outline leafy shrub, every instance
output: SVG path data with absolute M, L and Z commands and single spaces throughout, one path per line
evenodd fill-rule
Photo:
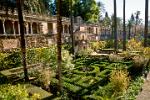
M 146 62 L 145 63 L 146 59 L 142 56 L 138 55 L 133 57 L 134 67 L 139 68 L 144 67 L 144 66 Z
M 88 49 L 82 49 L 77 52 L 77 55 L 80 56 L 84 56 L 84 57 L 89 55 L 94 51 L 90 48 L 86 48 Z
M 128 72 L 125 70 L 113 70 L 110 76 L 110 82 L 112 86 L 114 93 L 114 95 L 118 96 L 123 94 L 123 92 L 124 94 L 127 89 L 129 84 L 130 77 L 129 79 Z
M 93 50 L 97 50 L 105 48 L 106 44 L 106 42 L 104 41 L 96 41 L 98 42 L 93 42 L 91 43 L 91 47 Z
M 109 61 L 114 62 L 119 62 L 123 61 L 123 57 L 118 56 L 120 55 L 110 54 L 109 57 Z
M 4 84 L 6 85 L 1 85 L 0 88 L 0 99 L 5 100 L 34 100 L 38 99 L 38 96 L 34 95 L 35 96 L 30 98 L 26 89 L 25 86 L 21 85 L 17 84 L 19 85 L 13 85 L 7 84 L 9 85 Z
M 16 51 L 15 52 L 9 53 L 0 53 L 0 70 L 8 69 L 17 67 L 21 66 L 21 59 L 20 52 Z
M 41 68 L 42 69 L 37 69 L 32 71 L 30 74 L 31 77 L 35 77 L 36 79 L 34 83 L 37 85 L 38 85 L 48 90 L 49 92 L 49 86 L 52 79 L 52 76 L 53 78 L 55 74 L 54 73 L 54 72 L 49 69 Z
M 26 55 L 27 60 L 27 64 L 33 64 L 42 63 L 44 67 L 48 66 L 52 68 L 56 69 L 57 65 L 57 49 L 55 45 L 53 45 L 49 47 L 37 48 L 33 48 L 27 49 L 27 57 Z M 21 51 L 19 50 L 17 50 L 11 53 L 0 53 L 0 70 L 12 68 L 16 67 L 20 67 L 21 65 Z M 68 51 L 63 48 L 62 49 L 62 63 L 63 67 L 61 68 L 66 69 L 70 69 L 70 70 L 74 68 L 74 64 L 72 64 L 72 56 L 70 55 Z
M 150 47 L 146 47 L 145 49 L 144 47 L 143 53 L 145 57 L 150 58 Z
M 142 51 L 143 49 L 142 42 L 138 41 L 134 39 L 132 39 L 128 41 L 127 46 L 127 50 L 132 51 Z
M 142 77 L 136 77 L 136 79 L 132 81 L 131 82 L 127 90 L 127 91 L 122 98 L 125 100 L 135 100 L 136 98 L 136 97 L 141 90 L 142 86 L 144 82 L 144 78 Z
M 107 40 L 106 43 L 106 48 L 113 48 L 114 46 L 114 41 L 112 40 Z
M 132 58 L 133 60 L 133 65 L 130 69 L 132 75 L 139 75 L 143 73 L 148 62 L 148 59 L 140 55 L 137 55 Z

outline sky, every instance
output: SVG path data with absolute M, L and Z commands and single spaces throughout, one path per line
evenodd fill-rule
M 145 0 L 126 0 L 126 20 L 130 18 L 132 13 L 135 13 L 137 11 L 141 11 L 140 18 L 142 18 L 144 22 L 145 14 Z M 104 4 L 105 10 L 108 12 L 109 16 L 113 14 L 113 9 L 114 11 L 113 6 L 114 8 L 113 3 L 114 0 L 96 0 L 97 2 L 100 1 Z M 122 18 L 123 16 L 123 0 L 116 0 L 117 2 L 117 16 Z M 150 1 L 149 4 L 150 6 Z

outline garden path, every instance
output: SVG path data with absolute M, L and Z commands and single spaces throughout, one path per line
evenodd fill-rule
M 141 93 L 137 96 L 137 100 L 150 100 L 150 73 L 149 73 L 146 80 L 145 81 L 143 85 Z

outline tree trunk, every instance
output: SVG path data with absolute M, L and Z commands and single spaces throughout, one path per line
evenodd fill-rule
M 131 37 L 131 27 L 129 25 L 129 31 L 128 29 L 129 33 L 128 38 L 130 41 Z
M 126 1 L 124 0 L 123 3 L 123 51 L 127 50 L 126 49 L 126 32 L 125 19 L 125 5 Z
M 116 9 L 117 11 L 116 6 L 116 0 L 114 0 L 114 49 L 116 54 L 117 52 L 118 41 L 117 38 L 117 13 Z
M 71 28 L 70 26 L 71 37 L 72 43 L 71 41 L 72 45 L 72 51 L 71 51 L 74 56 L 75 56 L 74 46 L 75 47 L 74 39 L 73 26 L 73 18 L 72 9 L 73 11 L 72 6 L 72 0 L 70 0 L 70 8 L 71 12 L 70 10 L 71 22 Z
M 147 43 L 148 31 L 148 8 L 149 4 L 148 6 L 149 0 L 145 0 L 145 23 L 144 36 L 144 47 L 147 47 Z
M 59 81 L 58 86 L 59 86 L 58 89 L 59 87 L 59 92 L 62 93 L 62 75 L 61 71 L 62 67 L 62 63 L 61 50 L 61 40 L 62 26 L 62 19 L 61 15 L 63 14 L 61 14 L 62 10 L 61 12 L 62 4 L 62 0 L 58 0 L 57 3 L 58 1 L 57 10 L 57 64 L 58 78 Z
M 20 31 L 21 39 L 20 43 L 21 45 L 22 59 L 22 62 L 24 69 L 25 81 L 29 81 L 28 74 L 27 66 L 26 61 L 26 47 L 24 33 L 24 24 L 22 10 L 24 0 L 17 0 L 17 1 L 18 15 L 20 27 Z

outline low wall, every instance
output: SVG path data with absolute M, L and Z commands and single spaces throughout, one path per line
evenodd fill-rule
M 52 35 L 54 36 L 42 35 L 29 35 L 31 36 L 27 35 L 29 36 L 25 36 L 26 46 L 27 48 L 36 47 L 46 47 L 52 44 L 56 43 L 56 36 Z M 0 50 L 6 50 L 20 48 L 20 36 L 1 36 L 0 39 Z

